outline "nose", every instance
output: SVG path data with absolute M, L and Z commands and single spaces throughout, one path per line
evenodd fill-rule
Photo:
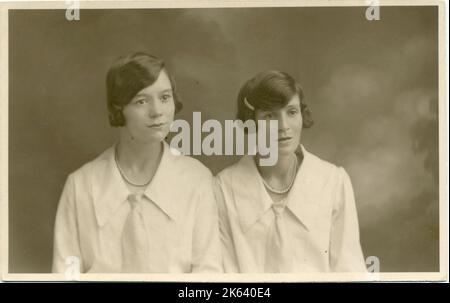
M 278 124 L 279 132 L 284 132 L 288 130 L 289 130 L 289 128 L 287 118 L 285 114 L 283 112 L 278 118 Z
M 151 102 L 151 103 L 148 108 L 148 114 L 150 118 L 155 118 L 161 116 L 163 111 L 162 110 L 162 104 L 159 103 L 161 102 Z

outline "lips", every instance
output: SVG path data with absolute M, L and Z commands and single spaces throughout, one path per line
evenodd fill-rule
M 278 139 L 278 142 L 283 142 L 288 141 L 292 139 L 292 137 L 282 137 Z
M 166 123 L 154 123 L 146 126 L 149 128 L 159 128 L 166 125 Z

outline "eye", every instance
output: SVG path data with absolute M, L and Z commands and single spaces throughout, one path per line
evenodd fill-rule
M 161 100 L 164 102 L 166 102 L 172 99 L 172 95 L 170 94 L 165 94 L 161 96 Z
M 134 102 L 134 103 L 138 105 L 142 105 L 148 102 L 147 101 L 146 99 L 139 99 Z
M 296 116 L 294 115 L 298 114 L 299 111 L 296 109 L 292 109 L 288 111 L 288 114 L 291 116 Z

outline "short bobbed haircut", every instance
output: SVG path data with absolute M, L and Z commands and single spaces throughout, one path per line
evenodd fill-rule
M 124 126 L 126 122 L 123 113 L 123 108 L 135 97 L 138 92 L 154 83 L 163 70 L 169 78 L 172 87 L 175 106 L 175 113 L 178 113 L 182 108 L 182 104 L 177 93 L 175 83 L 172 78 L 165 65 L 164 61 L 152 55 L 142 52 L 138 52 L 122 57 L 118 58 L 108 71 L 106 79 L 107 97 L 107 105 L 110 125 L 114 127 L 120 127 Z
M 303 128 L 310 128 L 314 123 L 311 116 L 311 112 L 304 100 L 304 95 L 302 87 L 296 82 L 294 78 L 285 72 L 275 71 L 265 71 L 257 74 L 243 85 L 239 92 L 237 100 L 237 119 L 244 121 L 251 120 L 255 120 L 255 112 L 257 109 L 267 111 L 277 110 L 287 105 L 290 100 L 297 94 L 300 100 L 300 105 L 303 122 Z

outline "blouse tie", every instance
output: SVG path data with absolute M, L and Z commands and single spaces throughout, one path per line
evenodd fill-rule
M 125 223 L 122 234 L 122 267 L 121 271 L 124 273 L 132 273 L 147 272 L 148 250 L 147 235 L 142 214 L 142 194 L 132 194 L 128 196 L 128 201 L 130 206 L 130 210 Z
M 276 203 L 273 203 L 271 208 L 274 214 L 274 219 L 273 224 L 269 231 L 268 237 L 269 237 L 267 244 L 266 255 L 265 272 L 272 273 L 283 273 L 292 271 L 292 252 L 288 240 L 284 217 L 286 205 L 285 201 L 281 201 Z

